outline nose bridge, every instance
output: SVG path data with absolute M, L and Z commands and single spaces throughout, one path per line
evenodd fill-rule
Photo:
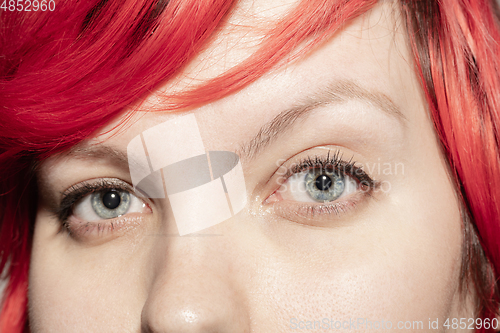
M 166 240 L 168 244 L 164 249 L 164 253 L 156 256 L 157 272 L 142 311 L 141 318 L 142 331 L 154 333 L 167 332 L 171 333 L 182 332 L 249 332 L 249 318 L 245 304 L 245 298 L 237 282 L 232 279 L 230 258 L 226 256 L 227 250 L 223 235 L 192 235 L 181 237 L 172 237 Z
M 244 208 L 247 202 L 245 181 L 239 157 L 236 153 L 228 151 L 206 151 L 194 113 L 180 116 L 147 129 L 132 139 L 127 146 L 127 152 L 131 177 L 134 187 L 151 198 L 168 198 L 177 226 L 180 235 L 185 235 L 203 230 L 220 223 L 232 217 Z

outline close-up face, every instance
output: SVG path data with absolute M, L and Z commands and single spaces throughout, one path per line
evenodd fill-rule
M 29 276 L 29 319 L 32 332 L 288 332 L 309 330 L 342 329 L 367 332 L 386 328 L 425 331 L 431 321 L 474 316 L 474 309 L 460 291 L 463 233 L 459 201 L 433 126 L 396 3 L 382 1 L 371 10 L 344 25 L 340 31 L 302 56 L 285 62 L 240 91 L 210 103 L 173 112 L 162 110 L 163 97 L 218 76 L 256 51 L 263 27 L 292 9 L 296 2 L 261 0 L 240 3 L 215 39 L 178 74 L 90 138 L 68 151 L 49 157 L 37 170 L 39 201 L 35 224 Z M 231 184 L 227 176 L 222 193 L 209 186 L 217 165 L 215 150 L 236 153 L 243 175 Z M 141 152 L 151 164 L 155 161 L 185 161 L 182 168 L 163 169 L 159 181 L 142 187 L 132 178 L 141 173 Z M 186 184 L 187 191 L 172 194 L 167 185 L 166 196 L 147 194 L 168 178 Z M 224 216 L 218 194 L 229 202 L 230 216 Z M 192 158 L 207 152 L 210 180 L 203 180 L 207 159 Z M 139 137 L 146 151 L 131 148 Z M 239 196 L 237 204 L 230 195 Z

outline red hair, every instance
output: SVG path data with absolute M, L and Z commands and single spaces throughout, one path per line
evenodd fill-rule
M 131 0 L 119 1 L 95 0 L 86 2 L 57 1 L 54 12 L 0 12 L 0 167 L 0 272 L 4 271 L 9 279 L 0 316 L 0 331 L 5 332 L 21 332 L 26 324 L 27 287 L 32 228 L 36 212 L 36 185 L 32 172 L 34 164 L 56 153 L 67 149 L 89 137 L 160 84 L 175 77 L 192 58 L 211 42 L 237 1 L 225 0 Z M 500 247 L 495 240 L 500 234 L 500 187 L 499 132 L 500 81 L 499 77 L 500 31 L 494 14 L 493 1 L 474 0 L 413 1 L 401 0 L 403 16 L 406 20 L 416 66 L 429 102 L 431 112 L 459 191 L 462 195 L 466 214 L 476 228 L 482 247 L 477 246 L 478 256 L 484 250 L 492 268 L 491 275 L 482 272 L 471 276 L 476 285 L 482 316 L 492 317 L 499 304 L 496 281 L 500 273 Z M 311 41 L 297 56 L 301 55 L 342 27 L 345 22 L 365 12 L 376 4 L 377 0 L 303 0 L 285 17 L 270 27 L 258 51 L 239 65 L 220 76 L 181 94 L 166 97 L 171 109 L 201 105 L 235 92 L 254 81 L 296 50 L 297 46 L 308 37 Z
M 410 32 L 410 42 L 415 56 L 417 67 L 430 107 L 430 111 L 464 207 L 465 223 L 469 223 L 478 237 L 470 238 L 465 257 L 468 261 L 462 268 L 472 280 L 479 302 L 478 314 L 484 318 L 492 318 L 499 313 L 499 299 L 498 281 L 500 274 L 500 167 L 500 28 L 497 3 L 485 0 L 405 1 L 403 3 Z

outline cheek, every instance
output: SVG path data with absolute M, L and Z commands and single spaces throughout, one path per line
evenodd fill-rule
M 57 225 L 48 220 L 48 216 L 39 213 L 36 223 L 30 267 L 29 286 L 29 310 L 30 324 L 34 332 L 72 332 L 78 327 L 92 332 L 105 331 L 129 332 L 134 327 L 138 330 L 140 326 L 140 314 L 146 295 L 147 277 L 143 274 L 150 270 L 151 265 L 147 257 L 147 246 L 134 246 L 132 241 L 125 246 L 114 245 L 83 249 L 73 241 L 68 241 L 69 236 L 57 233 Z
M 254 298 L 254 307 L 262 309 L 277 309 L 275 321 L 286 328 L 294 327 L 295 320 L 312 321 L 327 318 L 341 321 L 360 318 L 376 321 L 391 321 L 395 326 L 398 321 L 421 321 L 427 326 L 430 318 L 446 318 L 455 307 L 460 271 L 462 239 L 461 219 L 458 205 L 453 188 L 444 170 L 437 168 L 433 174 L 427 173 L 425 182 L 415 180 L 414 184 L 394 182 L 390 194 L 375 197 L 364 212 L 354 219 L 351 225 L 330 229 L 306 228 L 279 221 L 267 231 L 275 237 L 267 251 L 273 252 L 274 261 L 263 268 L 262 296 Z M 405 176 L 410 178 L 411 169 L 407 167 Z
M 429 318 L 442 318 L 451 310 L 459 275 L 460 241 L 459 233 L 455 233 L 452 240 L 448 232 L 430 234 L 420 219 L 397 220 L 397 216 L 388 216 L 392 221 L 384 224 L 373 219 L 366 222 L 378 225 L 364 230 L 337 231 L 337 235 L 329 237 L 319 233 L 303 232 L 299 238 L 296 232 L 285 236 L 291 245 L 276 253 L 266 267 L 262 267 L 260 290 L 254 293 L 253 306 L 263 318 L 269 318 L 268 309 L 275 309 L 273 322 L 280 327 L 286 327 L 292 318 L 303 320 L 320 320 L 324 318 L 332 318 L 336 320 L 348 320 L 352 318 L 366 318 L 373 321 L 419 320 L 427 322 Z M 401 226 L 395 228 L 392 224 L 400 222 Z M 439 222 L 427 219 L 426 223 Z

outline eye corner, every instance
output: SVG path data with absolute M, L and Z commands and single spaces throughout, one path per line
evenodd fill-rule
M 280 190 L 276 190 L 264 200 L 263 204 L 265 205 L 269 205 L 283 200 L 279 191 Z

